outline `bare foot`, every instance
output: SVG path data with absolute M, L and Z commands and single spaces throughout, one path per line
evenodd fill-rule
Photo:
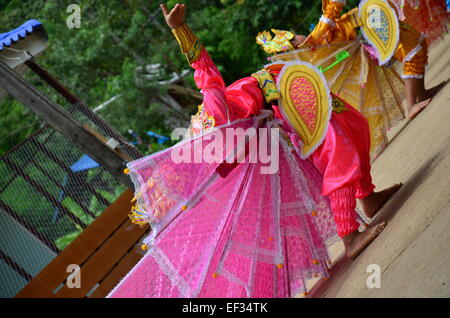
M 408 119 L 411 120 L 415 118 L 420 112 L 430 104 L 431 100 L 431 98 L 429 98 L 427 99 L 422 101 L 415 104 L 409 109 L 408 114 Z
M 357 256 L 377 237 L 384 229 L 386 225 L 386 221 L 384 221 L 376 225 L 367 229 L 363 232 L 356 231 L 344 237 L 343 240 L 345 248 L 345 254 L 348 258 L 353 259 Z
M 400 183 L 379 192 L 374 192 L 367 197 L 361 200 L 362 206 L 363 206 L 364 214 L 369 218 L 373 218 L 375 215 L 384 205 L 390 198 L 394 194 L 404 185 Z
M 421 111 L 429 105 L 433 97 L 437 94 L 447 85 L 448 81 L 445 81 L 429 89 L 425 90 L 423 95 L 422 98 L 418 97 L 419 98 L 419 102 L 413 105 L 409 110 L 408 115 L 408 119 L 411 120 L 415 118 Z

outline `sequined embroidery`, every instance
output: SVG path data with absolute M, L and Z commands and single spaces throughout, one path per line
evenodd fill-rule
M 317 96 L 313 86 L 310 81 L 305 78 L 297 78 L 292 82 L 289 93 L 292 102 L 297 111 L 311 133 L 315 131 L 318 106 Z
M 252 74 L 253 77 L 257 79 L 261 89 L 263 92 L 265 99 L 268 103 L 272 101 L 277 100 L 281 97 L 277 89 L 275 81 L 269 71 L 265 69 L 262 70 L 256 73 Z
M 202 104 L 198 106 L 198 110 L 197 114 L 191 117 L 191 122 L 190 131 L 191 135 L 196 135 L 202 133 L 211 128 L 215 126 L 215 120 L 213 116 L 208 115 L 204 108 L 203 104 Z
M 334 98 L 333 97 L 332 102 L 333 112 L 338 113 L 340 113 L 348 110 L 345 106 L 345 105 L 340 99 Z

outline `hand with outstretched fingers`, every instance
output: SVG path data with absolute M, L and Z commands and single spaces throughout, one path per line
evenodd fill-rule
M 174 8 L 169 12 L 166 5 L 165 4 L 161 4 L 160 6 L 164 16 L 166 22 L 171 29 L 175 29 L 183 25 L 185 21 L 185 5 L 183 4 L 176 4 Z

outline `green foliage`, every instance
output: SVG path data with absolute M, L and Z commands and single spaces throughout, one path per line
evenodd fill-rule
M 121 187 L 116 188 L 114 193 L 110 193 L 106 191 L 102 190 L 97 190 L 97 192 L 101 194 L 105 199 L 111 202 L 114 202 L 124 191 L 125 189 L 126 188 L 121 186 Z
M 311 23 L 316 22 L 320 15 L 319 11 L 321 6 L 320 1 L 272 1 L 268 0 L 240 1 L 222 0 L 220 6 L 209 6 L 197 12 L 188 14 L 194 29 L 198 30 L 198 34 L 222 71 L 227 83 L 230 83 L 238 78 L 250 75 L 267 63 L 266 55 L 260 47 L 255 43 L 255 37 L 260 31 L 274 29 L 292 30 L 299 34 L 308 34 Z
M 38 119 L 29 109 L 24 107 L 18 102 L 8 96 L 2 103 L 0 101 L 0 154 L 1 154 L 10 149 L 18 143 L 30 135 L 39 128 L 40 124 Z
M 93 108 L 115 97 L 119 97 L 98 113 L 124 136 L 131 139 L 128 130 L 132 129 L 142 137 L 145 145 L 139 148 L 146 155 L 163 149 L 176 143 L 172 142 L 160 145 L 145 133 L 149 130 L 169 137 L 173 127 L 167 123 L 167 119 L 176 119 L 186 126 L 190 115 L 197 110 L 197 101 L 185 97 L 183 110 L 177 110 L 164 103 L 160 97 L 167 93 L 169 88 L 158 83 L 172 77 L 173 73 L 179 73 L 189 68 L 161 14 L 158 1 L 138 0 L 35 0 L 31 1 L 13 0 L 0 0 L 1 25 L 0 33 L 10 31 L 30 19 L 36 19 L 42 22 L 49 36 L 49 47 L 37 62 L 71 91 Z M 284 0 L 199 0 L 185 1 L 169 0 L 166 5 L 170 8 L 178 2 L 187 3 L 187 22 L 197 34 L 229 84 L 258 70 L 267 62 L 265 53 L 254 41 L 258 32 L 274 28 L 294 31 L 299 34 L 308 34 L 312 24 L 317 22 L 321 14 L 321 1 L 315 0 L 292 1 Z M 2 194 L 2 200 L 13 208 L 19 215 L 28 216 L 32 225 L 40 232 L 56 242 L 57 248 L 64 249 L 83 230 L 66 215 L 62 215 L 56 220 L 52 219 L 55 207 L 34 191 L 26 181 L 19 177 Z M 44 124 L 32 112 L 11 97 L 6 97 L 0 104 L 0 156 L 26 138 Z M 50 87 L 41 81 L 36 74 L 27 71 L 25 78 L 53 100 L 67 108 L 69 104 Z M 60 203 L 87 225 L 93 221 L 72 197 L 66 196 Z M 75 2 L 81 6 L 81 28 L 69 29 L 65 23 L 68 17 L 67 6 Z M 52 176 L 60 175 L 60 168 L 43 155 L 36 155 L 35 159 Z M 151 64 L 162 65 L 152 79 L 143 79 L 136 70 Z M 32 179 L 41 184 L 52 182 L 36 168 L 29 168 L 26 172 Z M 111 191 L 98 190 L 99 194 L 111 203 L 125 190 L 122 186 Z M 93 195 L 89 202 L 89 210 L 95 215 L 99 215 L 105 206 Z M 86 172 L 88 180 L 107 178 L 99 170 L 93 169 Z M 192 73 L 183 80 L 181 84 L 196 91 Z M 358 0 L 350 0 L 346 9 L 357 6 Z M 7 175 L 7 167 L 0 164 L 0 175 Z M 52 149 L 60 153 L 65 149 L 56 149 L 59 145 L 51 145 Z M 20 166 L 26 166 L 26 158 L 21 158 Z M 19 194 L 9 189 L 22 189 Z M 50 211 L 45 215 L 37 211 Z
M 77 231 L 72 232 L 55 240 L 55 245 L 56 245 L 58 249 L 62 250 L 68 246 L 83 230 L 82 228 L 77 225 Z
M 158 97 L 166 93 L 168 88 L 160 85 L 156 81 L 170 78 L 172 73 L 179 73 L 189 68 L 159 10 L 159 2 L 143 0 L 112 0 L 108 1 L 88 0 L 35 0 L 31 1 L 9 0 L 0 0 L 2 22 L 0 32 L 9 31 L 29 19 L 38 19 L 43 23 L 49 36 L 49 47 L 38 62 L 81 99 L 93 107 L 97 106 L 114 97 L 119 97 L 99 113 L 127 138 L 131 138 L 127 131 L 131 129 L 140 134 L 146 144 L 152 144 L 151 148 L 142 147 L 141 151 L 148 153 L 161 149 L 145 133 L 150 130 L 169 136 L 172 128 L 166 121 L 170 118 L 175 118 L 186 125 L 190 115 L 195 111 L 197 101 L 193 101 L 181 112 L 163 103 Z M 266 56 L 255 42 L 255 37 L 259 31 L 275 28 L 292 30 L 298 33 L 307 34 L 312 23 L 316 23 L 321 14 L 321 2 L 317 0 L 294 1 L 248 0 L 198 0 L 184 1 L 187 5 L 187 21 L 197 33 L 217 64 L 228 84 L 239 78 L 250 75 L 266 63 Z M 5 152 L 39 127 L 41 123 L 32 113 L 10 97 L 0 103 L 0 154 Z M 32 73 L 28 72 L 25 77 L 40 90 L 65 107 L 69 106 L 65 100 Z M 81 8 L 81 28 L 68 29 L 66 21 L 70 14 L 66 11 L 68 4 L 77 3 Z M 140 79 L 135 69 L 150 64 L 162 64 L 154 80 Z M 191 73 L 181 84 L 196 90 Z M 170 0 L 166 2 L 170 8 L 178 1 Z
M 93 218 L 85 213 L 81 207 L 71 198 L 69 197 L 65 197 L 61 202 L 63 206 L 67 208 L 70 212 L 79 218 L 84 224 L 89 225 L 93 220 Z

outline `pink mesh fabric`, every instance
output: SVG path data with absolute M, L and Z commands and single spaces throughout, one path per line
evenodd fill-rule
M 245 162 L 233 165 L 224 178 L 218 174 L 220 163 L 175 164 L 169 153 L 175 149 L 187 151 L 198 140 L 203 140 L 202 151 L 212 142 L 209 137 L 216 131 L 224 132 L 226 128 L 271 127 L 277 123 L 258 117 L 242 120 L 212 130 L 204 135 L 179 144 L 171 149 L 128 164 L 135 184 L 137 195 L 141 194 L 138 207 L 151 216 L 152 232 L 145 241 L 148 245 L 148 253 L 107 297 L 224 297 L 290 297 L 306 290 L 306 281 L 313 277 L 327 277 L 328 246 L 337 239 L 335 224 L 328 200 L 321 195 L 322 178 L 309 161 L 301 160 L 281 136 L 279 147 L 279 170 L 274 174 L 261 174 L 261 168 L 267 164 L 259 162 Z M 156 215 L 153 207 L 158 205 L 152 200 L 161 200 L 161 195 L 152 195 L 156 192 L 162 192 L 169 202 Z M 224 151 L 222 160 L 232 155 L 233 151 Z M 269 140 L 274 136 L 258 135 L 260 143 L 265 137 Z

